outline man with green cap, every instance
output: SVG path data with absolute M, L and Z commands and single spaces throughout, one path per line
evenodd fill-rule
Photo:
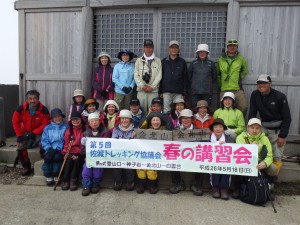
M 237 101 L 235 103 L 237 108 L 243 112 L 244 118 L 248 108 L 247 99 L 243 90 L 241 83 L 242 79 L 244 79 L 248 72 L 247 62 L 245 58 L 238 52 L 238 41 L 235 39 L 229 39 L 227 43 L 227 51 L 219 58 L 218 62 L 218 66 L 217 83 L 221 90 L 220 94 L 220 98 L 222 98 L 225 92 L 233 92 Z

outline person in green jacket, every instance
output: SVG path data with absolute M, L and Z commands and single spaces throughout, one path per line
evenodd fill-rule
M 275 179 L 277 172 L 277 166 L 273 162 L 273 158 L 272 147 L 270 142 L 268 138 L 264 132 L 262 132 L 262 127 L 261 122 L 258 118 L 253 118 L 248 121 L 247 130 L 241 133 L 236 139 L 236 143 L 241 144 L 256 144 L 258 147 L 258 160 L 257 169 L 263 171 L 267 176 L 269 187 L 273 187 Z M 239 189 L 241 185 L 244 181 L 245 177 L 241 176 L 236 176 L 236 183 L 235 181 L 236 191 L 232 195 L 233 198 L 239 198 Z
M 237 136 L 245 130 L 245 122 L 243 114 L 239 109 L 235 108 L 235 95 L 231 92 L 225 92 L 225 93 L 221 100 L 221 108 L 217 109 L 214 113 L 213 116 L 215 119 L 219 118 L 223 120 L 228 129 L 226 131 L 225 129 L 225 134 L 230 136 L 233 140 L 235 140 Z
M 238 41 L 235 39 L 230 39 L 227 43 L 227 50 L 218 60 L 218 64 L 217 83 L 221 90 L 220 95 L 221 99 L 224 93 L 229 91 L 234 93 L 236 98 L 236 107 L 242 111 L 245 117 L 247 112 L 248 107 L 247 100 L 241 84 L 242 79 L 244 79 L 248 72 L 248 68 L 246 59 L 238 52 Z

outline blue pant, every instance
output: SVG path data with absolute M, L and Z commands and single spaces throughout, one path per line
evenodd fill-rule
M 224 189 L 229 189 L 230 185 L 230 177 L 231 177 L 230 175 L 222 174 L 211 174 L 211 182 L 212 186 L 217 188 Z
M 44 174 L 45 177 L 54 177 L 58 176 L 59 171 L 60 171 L 63 159 L 63 155 L 58 151 L 55 151 L 55 154 L 51 155 L 50 154 L 46 154 L 44 158 L 44 163 L 42 166 L 42 170 Z
M 86 188 L 99 186 L 101 181 L 104 169 L 102 168 L 88 168 L 86 167 L 86 163 L 84 163 L 82 173 L 82 184 L 83 188 Z

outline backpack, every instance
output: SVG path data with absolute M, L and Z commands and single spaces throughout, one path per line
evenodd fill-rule
M 267 179 L 264 179 L 263 175 L 259 175 L 258 177 L 249 177 L 246 182 L 241 185 L 240 194 L 240 199 L 241 201 L 249 204 L 258 205 L 262 205 L 266 203 L 269 200 L 268 195 L 268 184 L 266 180 Z

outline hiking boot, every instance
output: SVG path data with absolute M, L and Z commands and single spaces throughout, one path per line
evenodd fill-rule
M 229 189 L 221 189 L 220 193 L 221 191 L 221 199 L 224 200 L 228 200 L 229 199 L 228 190 Z
M 52 177 L 46 177 L 46 185 L 49 186 L 53 186 L 54 184 L 54 178 Z
M 198 196 L 202 196 L 203 194 L 203 192 L 200 187 L 196 185 L 192 185 L 191 187 L 191 191 L 192 190 L 194 195 Z
M 232 198 L 235 199 L 239 199 L 240 198 L 239 194 L 239 190 L 238 189 L 234 191 L 231 195 Z
M 77 179 L 71 179 L 70 187 L 70 191 L 74 191 L 78 189 L 78 184 Z
M 26 176 L 30 175 L 31 171 L 31 168 L 22 168 L 20 173 L 21 173 L 22 176 Z
M 186 186 L 185 186 L 184 182 L 182 182 L 178 184 L 172 184 L 171 188 L 169 190 L 170 193 L 175 194 L 180 193 L 178 192 L 186 190 Z
M 82 196 L 88 196 L 90 193 L 90 188 L 88 187 L 84 188 L 82 190 Z
M 149 190 L 150 194 L 155 194 L 159 191 L 158 190 L 157 180 L 149 180 Z
M 120 191 L 122 188 L 122 181 L 115 181 L 113 189 L 116 191 Z
M 134 189 L 135 184 L 134 181 L 130 181 L 126 183 L 126 191 L 133 191 Z
M 212 194 L 213 198 L 220 198 L 220 192 L 219 188 L 215 187 L 213 187 L 212 190 Z
M 70 183 L 68 182 L 62 182 L 62 190 L 68 190 L 70 186 Z
M 140 179 L 139 178 L 136 186 L 136 190 L 138 194 L 140 194 L 144 193 L 145 189 L 145 180 Z
M 99 192 L 100 188 L 98 185 L 97 186 L 93 186 L 91 189 L 91 193 L 95 194 Z

